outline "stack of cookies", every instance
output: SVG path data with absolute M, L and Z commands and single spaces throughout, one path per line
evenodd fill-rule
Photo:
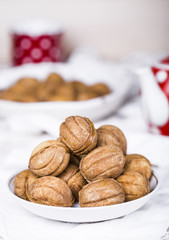
M 47 205 L 67 207 L 73 206 L 75 201 L 79 202 L 80 207 L 95 207 L 116 204 L 136 199 L 142 197 L 150 192 L 150 185 L 149 180 L 152 174 L 151 165 L 148 159 L 138 154 L 133 154 L 127 155 L 127 142 L 123 133 L 119 128 L 112 125 L 105 125 L 95 129 L 94 124 L 88 118 L 79 116 L 70 116 L 60 125 L 60 137 L 56 140 L 50 140 L 40 143 L 33 151 L 29 160 L 29 169 L 23 171 L 16 176 L 14 181 L 15 187 L 15 194 L 24 199 L 33 202 Z

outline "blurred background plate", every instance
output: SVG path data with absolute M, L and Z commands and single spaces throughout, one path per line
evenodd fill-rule
M 38 115 L 42 117 L 45 115 L 49 117 L 53 117 L 57 120 L 63 121 L 67 116 L 74 115 L 79 115 L 86 116 L 92 120 L 96 121 L 104 118 L 115 112 L 126 99 L 131 92 L 133 80 L 128 71 L 120 65 L 109 63 L 101 63 L 101 61 L 95 61 L 92 60 L 78 64 L 77 62 L 57 63 L 43 63 L 34 65 L 30 64 L 24 65 L 20 67 L 16 67 L 5 69 L 0 71 L 0 90 L 7 88 L 19 79 L 23 77 L 33 77 L 43 81 L 49 74 L 55 72 L 61 74 L 67 81 L 74 80 L 78 80 L 86 83 L 87 84 L 93 84 L 99 82 L 103 82 L 107 84 L 113 92 L 105 96 L 83 101 L 47 102 L 26 103 L 22 103 L 3 100 L 0 100 L 0 116 L 7 117 L 14 115 L 20 116 L 24 115 L 25 119 L 30 116 L 36 121 Z

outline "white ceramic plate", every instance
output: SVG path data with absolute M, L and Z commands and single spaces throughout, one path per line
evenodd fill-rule
M 147 195 L 136 200 L 119 204 L 108 206 L 100 207 L 80 208 L 77 203 L 76 205 L 75 203 L 73 207 L 60 207 L 48 206 L 30 202 L 22 199 L 18 197 L 14 194 L 14 179 L 16 175 L 10 178 L 8 185 L 11 194 L 17 204 L 19 204 L 27 210 L 39 216 L 50 219 L 68 222 L 84 223 L 85 222 L 96 222 L 113 219 L 121 217 L 131 213 L 135 211 L 140 208 L 149 201 L 149 199 L 153 196 L 157 189 L 159 184 L 156 176 L 153 172 L 152 178 L 151 176 L 150 186 L 151 192 Z
M 129 94 L 131 88 L 132 82 L 132 78 L 128 75 L 126 70 L 119 66 L 114 65 L 110 65 L 103 67 L 98 65 L 94 67 L 88 65 L 87 68 L 82 64 L 80 65 L 73 63 L 59 63 L 55 64 L 49 63 L 43 63 L 41 64 L 35 64 L 37 65 L 30 64 L 24 65 L 20 67 L 16 67 L 10 68 L 0 71 L 0 90 L 7 88 L 12 84 L 16 82 L 19 78 L 26 77 L 35 77 L 43 81 L 50 73 L 55 72 L 60 73 L 67 81 L 76 79 L 84 82 L 88 84 L 93 84 L 97 82 L 105 82 L 113 91 L 109 94 L 105 96 L 89 100 L 75 102 L 71 101 L 61 102 L 48 102 L 26 103 L 22 103 L 3 100 L 0 100 L 0 116 L 7 117 L 11 115 L 15 115 L 20 114 L 24 115 L 26 119 L 34 115 L 35 117 L 34 121 L 36 121 L 37 114 L 41 114 L 41 119 L 43 119 L 43 115 L 54 117 L 54 119 L 63 121 L 67 116 L 74 115 L 78 115 L 85 116 L 89 118 L 94 121 L 96 121 L 105 117 L 116 111 Z

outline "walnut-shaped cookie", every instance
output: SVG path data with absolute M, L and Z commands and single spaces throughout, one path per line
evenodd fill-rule
M 47 90 L 49 92 L 53 94 L 57 92 L 58 87 L 65 83 L 64 79 L 61 77 L 62 76 L 56 73 L 51 73 L 47 78 L 44 83 L 45 87 Z
M 25 96 L 23 95 L 28 93 L 27 92 L 24 86 L 17 83 L 15 83 L 15 84 L 11 86 L 9 90 L 10 90 L 11 94 L 13 94 L 14 97 L 14 95 L 17 96 L 18 94 L 18 97 Z
M 119 176 L 123 171 L 123 170 L 125 163 L 125 158 L 120 148 L 117 147 L 112 145 L 105 145 L 107 146 L 102 146 L 95 149 L 88 154 L 81 160 L 80 165 L 80 170 L 85 179 L 89 182 L 104 178 L 115 178 Z
M 60 74 L 56 73 L 52 73 L 50 74 L 49 74 L 45 81 L 47 84 L 58 85 L 62 84 L 63 82 L 64 84 L 64 80 Z
M 70 163 L 67 167 L 58 177 L 65 181 L 67 184 L 69 180 L 69 179 L 76 174 L 79 170 L 80 169 L 76 166 L 78 165 L 71 164 Z
M 69 162 L 70 156 L 70 154 L 68 148 L 64 145 L 66 144 L 59 142 L 61 141 L 53 140 L 49 140 L 41 143 L 34 149 L 31 155 L 29 162 L 29 168 L 35 175 L 40 176 L 45 176 L 49 175 L 56 176 L 58 175 L 65 170 Z
M 47 205 L 65 207 L 70 207 L 72 206 L 74 202 L 74 198 L 70 189 L 66 183 L 61 179 L 56 177 L 50 176 L 44 176 L 46 177 L 42 177 L 34 181 L 31 185 L 29 189 L 29 201 L 37 203 Z
M 66 182 L 70 188 L 76 200 L 78 200 L 78 194 L 80 190 L 81 190 L 83 186 L 87 184 L 86 180 L 84 178 L 80 172 L 78 167 L 76 166 L 78 165 L 70 164 L 69 164 L 65 170 L 58 176 L 60 178 Z
M 124 191 L 122 187 L 116 180 L 110 178 L 108 179 L 101 179 L 90 183 L 84 186 L 80 192 L 79 193 L 79 203 L 80 207 L 97 207 L 111 205 L 115 204 L 122 203 L 125 201 L 125 195 Z
M 80 172 L 79 170 L 77 173 L 70 178 L 68 182 L 68 186 L 69 186 L 76 200 L 77 202 L 79 198 L 79 192 L 87 183 L 86 181 Z
M 112 134 L 111 133 L 111 132 L 104 129 L 97 129 L 98 142 L 97 146 L 112 145 L 114 145 L 118 147 L 122 150 L 122 147 L 120 143 L 116 137 Z
M 39 82 L 37 79 L 33 78 L 22 78 L 20 79 L 19 79 L 15 85 L 16 87 L 16 85 L 21 86 L 25 88 L 25 91 L 31 91 L 29 90 L 33 91 L 36 90 L 37 86 L 38 86 Z
M 30 176 L 35 179 L 37 178 L 28 168 L 27 170 L 23 170 L 23 171 L 16 175 L 14 182 L 15 187 L 14 188 L 15 194 L 19 197 L 24 199 L 28 199 L 26 191 L 26 185 L 28 180 Z
M 126 156 L 126 161 L 124 171 L 134 171 L 142 173 L 146 176 L 149 181 L 150 178 L 152 173 L 150 161 L 146 158 L 143 156 L 139 154 L 131 154 Z
M 117 127 L 112 125 L 103 125 L 97 129 L 98 139 L 98 146 L 109 145 L 114 145 L 118 147 L 122 150 L 124 155 L 126 154 L 127 146 L 127 142 L 125 136 L 121 130 Z
M 75 89 L 76 95 L 87 90 L 88 88 L 89 87 L 82 82 L 75 80 L 73 81 L 70 82 L 70 83 L 73 87 Z
M 89 87 L 89 91 L 90 90 L 98 94 L 98 96 L 102 96 L 110 93 L 111 91 L 107 85 L 103 83 L 97 83 Z
M 137 199 L 144 196 L 150 192 L 150 186 L 149 182 L 145 176 L 144 174 L 138 172 L 134 172 L 130 171 L 129 172 L 125 172 L 120 176 L 116 179 L 122 186 L 125 192 L 125 197 L 126 201 L 129 201 Z
M 19 92 L 19 94 L 16 92 L 12 90 L 13 91 L 9 90 L 7 90 L 3 91 L 0 95 L 0 99 L 9 100 L 9 101 L 24 102 L 37 102 L 37 98 L 31 94 L 25 93 L 24 92 L 20 94 Z
M 11 90 L 10 89 L 6 89 L 8 90 L 5 90 L 1 92 L 0 93 L 0 99 L 12 101 L 15 101 L 15 97 Z
M 65 83 L 58 87 L 56 94 L 57 95 L 52 96 L 57 98 L 58 96 L 58 100 L 63 101 L 64 101 L 64 99 L 68 101 L 72 101 L 76 100 L 76 93 L 74 87 L 70 84 L 72 83 L 66 82 L 68 83 Z
M 8 100 L 16 101 L 21 102 L 36 102 L 37 100 L 35 94 L 36 91 L 38 86 L 38 80 L 30 78 L 25 78 L 21 79 L 9 88 L 2 92 L 1 95 L 2 98 Z
M 35 94 L 38 101 L 49 101 L 47 100 L 51 97 L 51 93 L 50 92 L 46 87 L 44 82 L 40 82 L 36 91 L 36 94 Z
M 87 153 L 94 149 L 97 143 L 97 134 L 92 121 L 85 117 L 75 116 L 71 116 L 67 118 L 66 118 L 65 122 L 62 123 L 60 127 L 60 137 L 62 142 L 70 149 L 73 154 L 78 155 L 82 155 Z
M 25 189 L 26 187 L 26 196 L 29 201 L 29 199 L 30 193 L 29 193 L 31 185 L 31 183 L 32 185 L 34 181 L 39 178 L 39 177 L 34 174 L 30 171 L 28 177 L 27 181 L 26 182 Z

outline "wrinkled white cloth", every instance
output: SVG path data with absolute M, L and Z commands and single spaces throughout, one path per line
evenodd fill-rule
M 12 240 L 29 239 L 33 240 L 58 239 L 80 239 L 86 239 L 99 240 L 103 239 L 108 240 L 128 240 L 168 239 L 167 229 L 169 225 L 169 181 L 168 177 L 169 167 L 169 138 L 162 136 L 149 134 L 145 123 L 142 117 L 138 99 L 136 99 L 129 102 L 120 109 L 117 114 L 104 121 L 95 123 L 96 128 L 103 124 L 112 124 L 116 125 L 122 129 L 127 137 L 128 145 L 128 153 L 139 153 L 148 157 L 154 165 L 158 166 L 157 170 L 160 178 L 160 188 L 148 203 L 144 207 L 133 213 L 121 218 L 98 223 L 82 224 L 66 223 L 45 219 L 34 215 L 28 212 L 16 203 L 9 193 L 7 183 L 9 178 L 13 173 L 21 170 L 27 168 L 29 157 L 33 148 L 42 141 L 55 138 L 47 134 L 42 135 L 38 134 L 26 134 L 13 132 L 3 129 L 3 125 L 0 125 L 0 236 L 6 239 Z

